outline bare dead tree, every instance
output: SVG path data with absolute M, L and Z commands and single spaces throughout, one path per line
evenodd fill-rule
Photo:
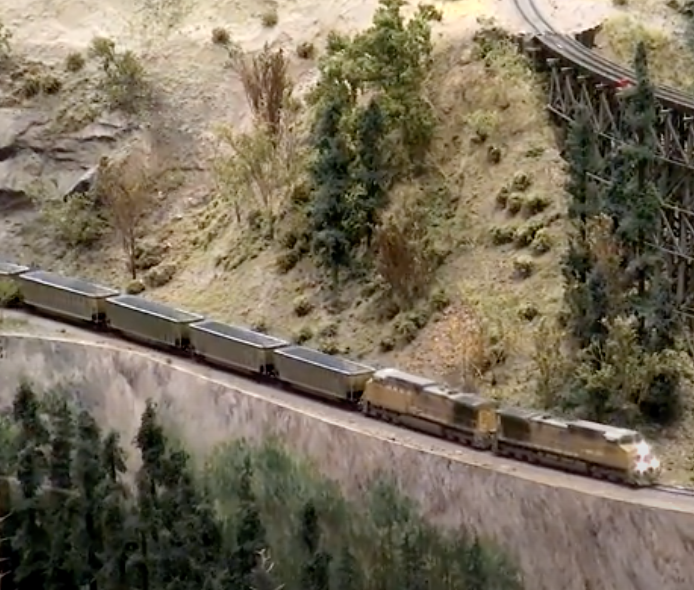
M 101 159 L 97 185 L 98 198 L 104 205 L 109 219 L 120 240 L 127 263 L 127 269 L 132 279 L 137 279 L 137 243 L 143 232 L 144 217 L 151 207 L 156 184 L 151 164 L 142 154 L 132 153 L 123 160 L 115 160 Z
M 273 50 L 267 43 L 260 53 L 251 57 L 238 51 L 230 52 L 230 60 L 232 68 L 238 75 L 243 86 L 248 103 L 257 121 L 266 126 L 273 141 L 280 135 L 282 119 L 288 98 L 292 90 L 292 83 L 288 70 L 288 60 L 282 49 Z

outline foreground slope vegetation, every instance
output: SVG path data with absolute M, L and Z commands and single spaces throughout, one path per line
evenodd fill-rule
M 125 453 L 116 433 L 103 434 L 89 412 L 72 410 L 62 395 L 47 395 L 39 400 L 28 385 L 21 386 L 15 397 L 11 413 L 0 422 L 0 510 L 3 526 L 1 573 L 3 588 L 17 589 L 89 587 L 94 590 L 133 588 L 152 590 L 171 588 L 273 590 L 279 588 L 324 590 L 428 588 L 521 589 L 518 579 L 508 562 L 479 541 L 460 534 L 450 539 L 422 522 L 410 505 L 385 483 L 378 483 L 357 502 L 346 502 L 331 483 L 325 482 L 270 442 L 256 450 L 238 442 L 215 453 L 204 472 L 196 475 L 186 452 L 166 438 L 151 404 L 144 411 L 134 445 L 142 463 L 133 480 L 125 471 Z

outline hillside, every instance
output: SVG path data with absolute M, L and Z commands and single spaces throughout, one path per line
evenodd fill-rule
M 474 34 L 492 14 L 499 25 L 515 31 L 521 23 L 510 2 L 439 2 L 443 21 L 433 24 L 434 60 L 424 81 L 425 102 L 433 108 L 434 133 L 425 173 L 393 184 L 383 224 L 403 239 L 395 250 L 426 258 L 427 287 L 406 303 L 390 298 L 383 272 L 368 266 L 336 292 L 330 289 L 326 275 L 300 247 L 297 207 L 306 174 L 286 172 L 294 162 L 289 156 L 305 148 L 312 112 L 305 93 L 314 83 L 330 30 L 352 34 L 369 26 L 377 3 L 372 0 L 342 2 L 337 9 L 309 0 L 291 4 L 237 2 L 224 6 L 189 0 L 112 0 L 98 7 L 78 8 L 68 0 L 48 8 L 38 1 L 0 6 L 0 20 L 12 34 L 6 68 L 2 70 L 0 204 L 3 208 L 0 255 L 129 289 L 144 288 L 146 295 L 225 320 L 254 327 L 324 350 L 426 374 L 514 403 L 537 406 L 537 370 L 547 370 L 554 334 L 543 329 L 554 322 L 563 300 L 558 261 L 564 244 L 564 172 L 554 133 L 544 112 L 542 91 L 536 77 L 510 41 L 487 24 L 484 35 Z M 223 139 L 253 132 L 253 121 L 241 81 L 220 41 L 224 31 L 245 55 L 259 55 L 265 44 L 285 50 L 296 109 L 282 157 L 269 162 L 263 177 L 273 179 L 271 214 L 273 234 L 268 233 L 263 207 L 233 176 Z M 62 196 L 104 156 L 156 168 L 156 182 L 149 196 L 145 220 L 137 226 L 137 281 L 133 282 L 119 236 L 78 199 L 63 204 Z M 565 19 L 567 32 L 586 24 L 585 11 L 576 11 L 580 18 Z M 618 36 L 607 26 L 601 37 L 616 51 Z M 681 449 L 665 449 L 670 465 L 680 465 Z M 94 56 L 88 50 L 95 36 L 109 39 Z M 116 81 L 127 80 L 136 92 L 121 97 Z M 127 113 L 111 108 L 127 100 Z M 77 53 L 87 61 L 77 68 Z
M 248 108 L 234 74 L 224 67 L 225 51 L 212 43 L 212 29 L 196 25 L 196 50 L 182 67 L 204 62 L 193 79 L 165 77 L 161 55 L 174 55 L 163 40 L 163 49 L 144 48 L 141 61 L 154 83 L 167 89 L 154 116 L 147 112 L 146 127 L 120 142 L 166 162 L 165 180 L 146 226 L 147 237 L 140 244 L 149 271 L 143 271 L 148 295 L 228 320 L 255 326 L 329 350 L 389 363 L 484 388 L 493 381 L 495 395 L 527 390 L 531 319 L 556 312 L 561 292 L 557 277 L 555 252 L 561 247 L 561 169 L 553 134 L 541 109 L 542 99 L 529 68 L 510 42 L 474 43 L 470 28 L 480 11 L 466 4 L 466 12 L 444 9 L 442 25 L 437 25 L 434 64 L 426 82 L 427 94 L 435 108 L 436 128 L 432 150 L 433 170 L 413 187 L 395 186 L 388 216 L 428 215 L 418 239 L 430 241 L 443 262 L 435 276 L 436 286 L 410 309 L 384 309 L 383 286 L 373 277 L 344 289 L 336 301 L 321 284 L 322 276 L 307 259 L 285 274 L 277 268 L 283 246 L 259 236 L 247 222 L 235 223 L 230 206 L 215 189 L 215 125 L 220 123 L 248 129 Z M 61 211 L 46 214 L 47 189 L 43 187 L 32 198 L 44 212 L 18 207 L 16 217 L 23 221 L 6 241 L 21 259 L 123 286 L 130 280 L 120 244 L 110 233 L 89 248 L 69 247 L 50 224 Z M 295 58 L 293 43 L 299 43 L 293 18 L 279 10 L 277 28 L 247 40 L 228 27 L 232 39 L 252 51 L 268 40 L 292 53 L 290 72 L 299 94 L 314 72 L 314 61 Z M 96 75 L 89 65 L 83 73 L 67 74 L 66 85 L 87 85 L 83 78 Z M 60 95 L 35 99 L 32 107 L 48 109 L 42 102 L 68 100 Z M 178 39 L 177 54 L 193 49 Z M 72 210 L 67 225 L 73 229 L 78 222 Z M 202 96 L 193 100 L 190 93 L 199 84 Z M 321 23 L 321 34 L 333 23 Z M 202 103 L 210 109 L 205 114 L 199 110 Z

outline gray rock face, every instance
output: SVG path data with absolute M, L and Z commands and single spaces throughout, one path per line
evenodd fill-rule
M 105 115 L 77 132 L 59 134 L 52 129 L 53 119 L 49 114 L 29 109 L 5 107 L 0 109 L 0 210 L 17 209 L 29 206 L 30 189 L 38 181 L 55 185 L 58 195 L 65 195 L 73 191 L 86 176 L 98 164 L 100 157 L 110 153 L 138 127 L 113 114 Z

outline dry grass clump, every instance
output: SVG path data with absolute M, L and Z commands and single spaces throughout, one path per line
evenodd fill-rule
M 278 13 L 276 8 L 272 8 L 263 12 L 260 17 L 261 22 L 264 28 L 271 28 L 275 27 L 278 23 L 279 18 Z
M 213 44 L 223 46 L 229 45 L 231 39 L 228 30 L 222 27 L 215 27 L 212 32 L 212 40 Z
M 65 67 L 67 71 L 74 73 L 79 71 L 83 69 L 85 65 L 86 61 L 84 57 L 81 53 L 77 52 L 71 52 L 66 58 L 65 63 Z
M 682 42 L 663 31 L 651 28 L 639 22 L 633 16 L 621 15 L 605 22 L 596 40 L 597 49 L 612 59 L 626 66 L 631 66 L 637 42 L 643 41 L 648 49 L 649 63 L 652 78 L 656 83 L 669 85 L 686 90 L 691 90 L 694 83 L 694 58 L 691 52 Z

